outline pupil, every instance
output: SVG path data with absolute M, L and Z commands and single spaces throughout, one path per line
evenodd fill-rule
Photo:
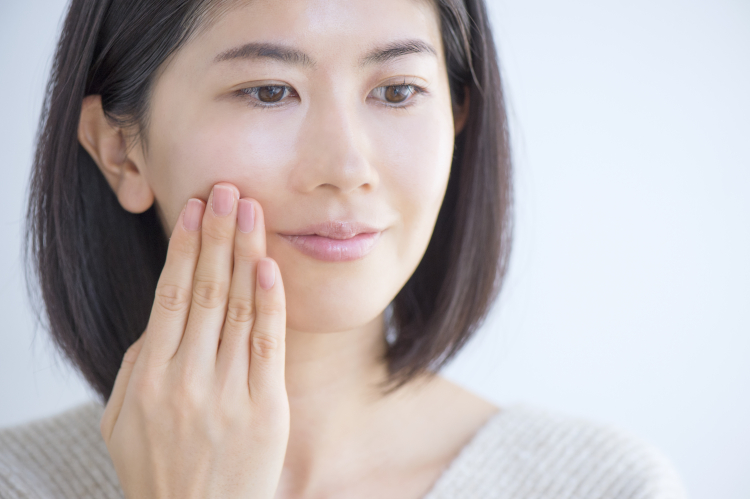
M 390 102 L 401 102 L 406 99 L 408 90 L 408 86 L 402 85 L 396 85 L 387 87 L 386 92 L 386 99 Z
M 267 86 L 261 87 L 258 91 L 258 97 L 261 101 L 266 102 L 276 102 L 280 100 L 284 93 L 284 88 L 279 86 Z

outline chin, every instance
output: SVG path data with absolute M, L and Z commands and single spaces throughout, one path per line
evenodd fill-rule
M 309 289 L 301 293 L 294 290 L 290 292 L 285 282 L 285 288 L 287 292 L 287 327 L 292 330 L 316 333 L 328 333 L 350 331 L 367 325 L 378 318 L 392 300 L 392 296 L 381 293 L 374 293 L 372 287 L 363 285 L 356 291 L 339 290 L 335 292 L 326 292 L 325 288 L 321 289 Z

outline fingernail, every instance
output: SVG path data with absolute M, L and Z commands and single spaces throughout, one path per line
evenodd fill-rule
M 217 185 L 213 187 L 212 205 L 212 209 L 215 215 L 221 217 L 228 215 L 232 210 L 234 203 L 235 191 L 229 187 L 221 185 Z
M 241 232 L 246 233 L 252 232 L 254 228 L 254 210 L 253 203 L 246 199 L 240 199 L 238 209 L 238 227 Z
M 196 231 L 200 229 L 202 220 L 204 205 L 199 199 L 192 198 L 187 202 L 183 218 L 183 226 L 186 231 Z
M 257 271 L 259 284 L 265 290 L 270 290 L 273 286 L 275 282 L 275 272 L 273 262 L 267 259 L 261 259 L 258 263 L 258 267 Z

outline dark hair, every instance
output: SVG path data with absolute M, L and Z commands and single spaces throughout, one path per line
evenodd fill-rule
M 72 0 L 57 48 L 41 118 L 30 185 L 26 253 L 43 300 L 48 328 L 59 351 L 70 360 L 105 401 L 110 395 L 124 352 L 142 333 L 148 321 L 158 278 L 165 262 L 167 239 L 154 207 L 139 215 L 125 211 L 90 156 L 78 143 L 77 132 L 83 97 L 99 93 L 106 116 L 116 123 L 146 124 L 151 86 L 160 65 L 206 22 L 218 0 Z M 390 323 L 396 334 L 386 353 L 391 389 L 444 366 L 460 349 L 480 325 L 498 293 L 506 271 L 511 239 L 511 169 L 507 120 L 496 52 L 483 0 L 434 0 L 438 9 L 453 103 L 462 103 L 467 91 L 471 102 L 466 125 L 456 139 L 454 156 L 446 193 L 427 251 L 413 275 L 394 299 Z

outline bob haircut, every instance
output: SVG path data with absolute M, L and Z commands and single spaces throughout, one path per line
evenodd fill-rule
M 103 400 L 108 400 L 125 351 L 146 329 L 158 279 L 165 262 L 168 239 L 153 206 L 139 215 L 124 210 L 91 157 L 78 142 L 77 131 L 84 96 L 99 93 L 107 118 L 119 126 L 136 125 L 141 132 L 147 127 L 150 90 L 161 64 L 230 2 L 226 0 L 72 0 L 56 51 L 41 116 L 31 177 L 26 232 L 26 253 L 29 282 L 33 303 L 40 293 L 45 309 L 39 314 L 53 338 L 57 350 L 74 365 Z M 511 166 L 506 112 L 495 46 L 483 0 L 434 0 L 439 17 L 453 106 L 470 96 L 468 119 L 456 142 L 447 190 L 428 247 L 419 265 L 389 307 L 386 354 L 389 391 L 445 365 L 477 330 L 499 292 L 506 271 L 511 241 Z

